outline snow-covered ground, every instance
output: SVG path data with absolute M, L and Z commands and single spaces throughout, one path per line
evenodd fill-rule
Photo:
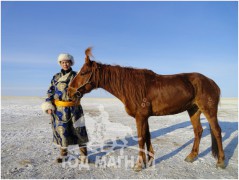
M 88 145 L 90 164 L 87 166 L 78 165 L 74 157 L 79 155 L 78 146 L 69 146 L 70 153 L 68 162 L 61 164 L 55 164 L 54 159 L 59 155 L 59 150 L 52 142 L 52 132 L 50 122 L 50 117 L 42 112 L 40 108 L 43 98 L 35 97 L 2 97 L 1 118 L 1 178 L 94 178 L 144 178 L 148 179 L 153 178 L 189 178 L 238 179 L 238 99 L 221 99 L 218 116 L 222 130 L 223 142 L 226 158 L 226 169 L 216 169 L 216 161 L 211 154 L 211 138 L 208 123 L 204 116 L 201 117 L 201 122 L 204 130 L 200 146 L 200 154 L 196 161 L 189 163 L 184 161 L 185 157 L 190 153 L 192 146 L 194 136 L 192 127 L 188 116 L 186 112 L 175 115 L 160 117 L 151 117 L 149 120 L 152 142 L 155 152 L 155 164 L 151 167 L 144 169 L 140 172 L 134 172 L 131 167 L 136 159 L 138 146 L 137 142 L 135 120 L 126 114 L 122 103 L 116 99 L 83 98 L 81 102 L 85 113 L 85 119 L 90 141 Z

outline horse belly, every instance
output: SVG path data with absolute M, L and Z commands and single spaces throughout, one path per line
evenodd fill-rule
M 190 105 L 188 105 L 192 103 L 187 103 L 187 104 L 180 107 L 171 105 L 168 105 L 164 104 L 154 108 L 151 109 L 153 109 L 153 113 L 151 113 L 155 116 L 169 115 L 176 114 L 186 111 Z
M 163 93 L 160 91 L 156 92 L 157 94 L 152 101 L 152 109 L 153 115 L 159 116 L 160 115 L 167 115 L 180 113 L 188 109 L 193 103 L 193 94 L 191 90 L 189 89 L 183 89 L 185 91 L 182 91 L 182 89 L 178 88 L 173 87 L 172 89 L 169 89 Z

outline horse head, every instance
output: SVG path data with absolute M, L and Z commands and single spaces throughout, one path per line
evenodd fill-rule
M 90 47 L 85 50 L 85 56 L 86 54 L 85 61 L 85 62 L 80 70 L 74 78 L 70 83 L 68 89 L 68 96 L 73 100 L 77 98 L 81 98 L 84 94 L 91 92 L 90 91 L 98 86 L 96 80 L 96 70 L 99 69 L 97 63 L 94 61 L 90 60 L 90 58 L 92 55 L 91 50 L 92 48 Z

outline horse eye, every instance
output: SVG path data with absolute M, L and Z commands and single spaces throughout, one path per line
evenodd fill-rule
M 86 72 L 81 72 L 80 75 L 82 76 L 86 74 Z
M 87 72 L 81 72 L 80 75 L 83 76 L 89 73 L 89 71 L 85 71 Z

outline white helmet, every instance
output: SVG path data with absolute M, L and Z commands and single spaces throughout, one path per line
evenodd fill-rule
M 58 58 L 58 63 L 60 66 L 60 62 L 63 60 L 70 60 L 72 64 L 73 67 L 74 63 L 74 57 L 71 55 L 67 53 L 63 53 L 59 55 Z

